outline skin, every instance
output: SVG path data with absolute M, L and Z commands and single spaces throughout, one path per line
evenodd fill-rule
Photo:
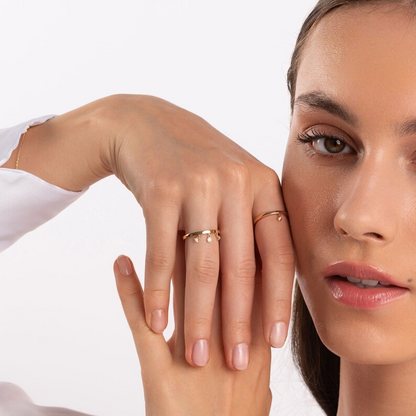
M 155 97 L 130 95 L 118 95 L 101 99 L 29 129 L 23 142 L 19 167 L 51 183 L 71 191 L 79 191 L 114 173 L 134 195 L 143 209 L 147 230 L 147 243 L 144 300 L 147 324 L 157 333 L 162 333 L 167 324 L 170 284 L 175 261 L 176 239 L 178 231 L 185 233 L 206 229 L 220 229 L 222 239 L 207 243 L 204 238 L 198 244 L 190 238 L 181 243 L 186 247 L 185 342 L 185 355 L 187 362 L 193 366 L 205 366 L 209 359 L 212 317 L 221 260 L 223 334 L 224 352 L 228 368 L 243 371 L 250 361 L 251 319 L 256 267 L 254 244 L 255 240 L 262 260 L 264 300 L 263 317 L 263 336 L 269 345 L 279 347 L 283 345 L 290 316 L 291 296 L 294 271 L 294 255 L 288 222 L 277 223 L 276 217 L 268 217 L 259 222 L 253 231 L 253 218 L 266 211 L 285 208 L 277 174 L 196 115 Z M 273 325 L 282 322 L 285 329 L 277 343 L 270 338 Z M 3 168 L 14 168 L 17 152 L 17 148 Z M 120 261 L 120 268 L 127 273 L 129 265 Z M 243 357 L 237 361 L 238 350 L 244 351 Z
M 132 273 L 127 276 L 121 274 L 116 261 L 113 265 L 120 300 L 134 339 L 140 361 L 146 404 L 146 415 L 151 416 L 189 415 L 214 416 L 218 415 L 225 416 L 265 416 L 269 414 L 271 405 L 270 376 L 271 355 L 269 347 L 263 338 L 261 305 L 262 289 L 262 280 L 260 270 L 256 274 L 255 301 L 252 318 L 252 331 L 251 360 L 246 371 L 232 371 L 227 367 L 222 348 L 221 309 L 221 291 L 217 290 L 214 308 L 211 350 L 211 361 L 203 368 L 192 368 L 186 364 L 184 336 L 184 291 L 186 267 L 183 244 L 179 235 L 177 242 L 177 256 L 173 276 L 175 329 L 171 339 L 167 343 L 162 335 L 153 333 L 146 324 L 145 317 L 143 291 L 133 266 L 131 267 Z
M 416 399 L 413 393 L 416 380 L 416 327 L 414 321 L 416 314 L 416 259 L 414 252 L 416 245 L 416 131 L 399 134 L 397 126 L 416 118 L 416 24 L 407 9 L 360 7 L 341 8 L 327 16 L 316 26 L 308 40 L 302 56 L 297 80 L 296 99 L 282 178 L 285 201 L 288 209 L 297 259 L 297 269 L 299 284 L 321 339 L 330 350 L 341 357 L 341 379 L 339 415 L 415 415 Z M 409 289 L 406 296 L 387 305 L 368 311 L 343 305 L 333 298 L 324 282 L 323 268 L 340 261 L 347 261 L 362 265 L 371 265 L 394 277 L 399 284 Z M 318 141 L 308 144 L 297 143 L 297 136 L 314 126 L 318 134 L 332 134 L 348 144 L 341 153 L 330 153 Z M 341 116 L 299 97 L 318 91 L 340 104 L 354 115 L 355 123 L 347 122 Z
M 253 336 L 251 347 L 251 359 L 246 371 L 233 371 L 227 367 L 223 351 L 221 308 L 221 290 L 217 289 L 214 307 L 210 362 L 203 368 L 194 368 L 188 365 L 185 358 L 184 320 L 186 267 L 184 246 L 180 235 L 178 235 L 175 267 L 173 274 L 173 300 L 175 329 L 170 340 L 166 342 L 162 334 L 155 333 L 147 326 L 144 305 L 144 295 L 142 287 L 130 259 L 124 256 L 118 258 L 113 265 L 117 287 L 123 309 L 132 333 L 140 363 L 146 402 L 146 415 L 151 416 L 191 415 L 196 414 L 203 416 L 266 416 L 270 412 L 272 396 L 269 386 L 270 382 L 271 351 L 263 336 L 262 325 L 262 280 L 260 270 L 256 272 L 255 299 L 251 323 Z M 63 408 L 37 406 L 22 389 L 10 383 L 0 383 L 0 414 L 11 416 L 56 416 L 89 415 Z M 127 275 L 121 273 L 119 266 L 121 260 L 129 263 L 131 272 Z

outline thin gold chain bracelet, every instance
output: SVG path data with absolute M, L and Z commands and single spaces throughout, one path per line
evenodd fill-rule
M 20 142 L 20 143 L 16 159 L 15 169 L 18 169 L 18 165 L 19 165 L 21 151 L 26 134 L 28 131 L 30 127 L 30 125 L 27 130 L 24 133 Z

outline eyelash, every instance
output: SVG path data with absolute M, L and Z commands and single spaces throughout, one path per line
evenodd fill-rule
M 346 145 L 350 147 L 344 140 L 336 136 L 330 134 L 322 133 L 317 130 L 313 128 L 305 132 L 300 133 L 296 139 L 299 144 L 310 144 L 316 140 L 319 139 L 339 140 L 346 144 Z M 311 158 L 317 156 L 321 158 L 328 158 L 332 159 L 341 155 L 342 154 L 330 153 L 322 153 L 318 151 L 311 145 L 306 148 L 305 151 Z

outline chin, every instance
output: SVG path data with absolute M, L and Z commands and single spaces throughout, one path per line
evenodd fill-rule
M 341 333 L 337 330 L 331 330 L 333 324 L 329 323 L 328 327 L 322 327 L 318 330 L 318 334 L 322 342 L 329 350 L 342 359 L 353 363 L 367 365 L 383 365 L 396 364 L 415 359 L 416 357 L 415 351 L 404 351 L 396 345 L 396 340 L 385 341 L 385 337 L 378 336 L 379 334 L 374 335 L 368 332 L 368 328 L 354 329 L 354 333 Z
M 298 273 L 298 283 L 320 339 L 329 350 L 341 358 L 358 364 L 375 365 L 385 365 L 402 363 L 416 359 L 416 327 L 414 320 L 416 313 L 416 306 L 412 295 L 372 310 L 366 310 L 356 309 L 342 304 L 333 298 L 324 284 L 320 284 L 318 280 Z

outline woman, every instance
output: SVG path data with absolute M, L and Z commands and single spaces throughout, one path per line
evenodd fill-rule
M 302 28 L 289 73 L 293 115 L 283 177 L 284 198 L 290 215 L 293 238 L 296 250 L 299 287 L 295 304 L 294 348 L 299 365 L 309 387 L 327 415 L 413 415 L 416 410 L 413 388 L 416 378 L 415 360 L 414 299 L 413 230 L 415 198 L 414 182 L 415 126 L 415 45 L 414 2 L 358 1 L 320 1 Z M 122 275 L 115 264 L 116 278 L 122 303 L 134 337 L 142 367 L 148 414 L 267 414 L 270 406 L 269 379 L 270 357 L 262 335 L 254 330 L 250 363 L 244 372 L 231 372 L 225 365 L 219 348 L 213 348 L 211 361 L 202 370 L 185 367 L 182 319 L 184 262 L 182 251 L 178 248 L 175 274 L 177 327 L 174 338 L 166 345 L 162 336 L 148 330 L 139 283 L 132 267 Z M 213 343 L 220 343 L 219 321 L 214 319 Z M 258 329 L 258 312 L 254 311 L 253 327 Z
M 284 199 L 288 209 L 297 259 L 298 286 L 296 290 L 293 339 L 295 357 L 306 383 L 327 415 L 414 415 L 416 411 L 414 388 L 416 383 L 415 276 L 416 265 L 414 260 L 416 191 L 415 187 L 416 121 L 416 25 L 414 20 L 416 7 L 415 1 L 321 0 L 304 23 L 296 46 L 288 76 L 293 114 L 283 174 Z M 140 290 L 134 275 L 123 281 L 116 270 L 121 299 L 134 336 L 142 366 L 148 414 L 168 414 L 171 407 L 175 414 L 268 414 L 268 378 L 263 376 L 270 363 L 268 354 L 263 354 L 261 336 L 255 332 L 253 343 L 261 347 L 252 351 L 250 364 L 245 372 L 233 374 L 218 360 L 206 369 L 186 377 L 188 369 L 183 366 L 183 345 L 168 350 L 162 339 L 146 332 Z M 162 348 L 170 359 L 161 368 L 151 361 L 160 356 Z M 223 402 L 237 406 L 220 408 Z M 239 377 L 248 376 L 252 383 Z M 255 399 L 263 400 L 263 408 Z

